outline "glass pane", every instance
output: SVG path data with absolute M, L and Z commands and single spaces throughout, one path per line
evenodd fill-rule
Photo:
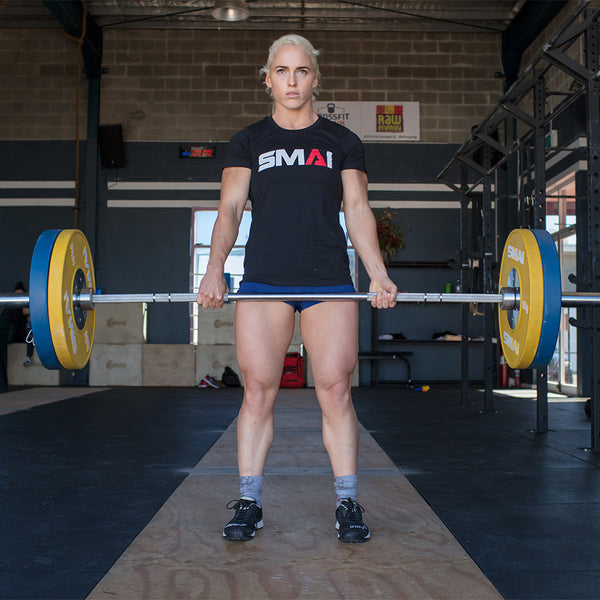
M 559 215 L 551 215 L 547 214 L 546 219 L 546 229 L 550 234 L 556 233 L 559 229 Z
M 348 252 L 350 271 L 351 276 L 354 287 L 357 289 L 358 283 L 358 270 L 356 254 L 355 250 L 351 247 L 349 247 Z
M 561 270 L 562 288 L 567 292 L 576 290 L 576 286 L 568 280 L 569 274 L 576 273 L 576 236 L 574 230 L 567 229 L 576 224 L 576 188 L 574 175 L 570 175 L 548 190 L 546 228 L 552 233 L 559 232 L 558 241 L 558 250 Z M 558 343 L 551 362 L 548 368 L 548 381 L 558 385 L 560 390 L 561 385 L 577 386 L 577 330 L 569 324 L 569 318 L 577 316 L 577 308 L 561 308 L 561 314 L 560 331 Z
M 213 227 L 217 217 L 217 210 L 197 210 L 194 214 L 194 245 L 210 246 Z M 250 211 L 244 211 L 240 225 L 238 236 L 235 243 L 236 246 L 245 246 L 248 239 L 251 220 L 251 215 Z
M 563 314 L 562 318 L 564 325 L 562 339 L 562 343 L 564 347 L 564 384 L 577 385 L 577 329 L 569 324 L 569 319 L 572 317 L 577 318 L 577 308 L 562 308 Z
M 196 211 L 194 214 L 194 237 L 193 241 L 194 245 L 204 245 L 209 246 L 210 244 L 212 232 L 217 215 L 217 211 Z
M 340 224 L 344 232 L 345 238 L 346 238 L 346 242 L 348 247 L 351 247 L 351 244 L 348 233 L 345 220 L 345 214 L 342 212 L 339 213 L 339 218 Z
M 560 350 L 559 346 L 561 341 L 559 340 L 550 363 L 548 365 L 548 382 L 550 383 L 559 384 L 560 372 L 559 368 L 560 360 Z
M 569 324 L 569 317 L 577 318 L 577 309 L 563 307 L 561 311 L 561 337 L 560 341 L 564 354 L 562 363 L 563 365 L 563 383 L 571 385 L 577 385 L 577 329 Z M 576 291 L 576 285 L 572 283 L 568 280 L 568 275 L 572 273 L 576 273 L 576 235 L 573 234 L 561 240 L 561 249 L 560 253 L 562 285 L 563 290 L 568 292 Z
M 568 278 L 569 274 L 576 274 L 576 235 L 570 235 L 570 236 L 563 238 L 560 243 L 560 254 L 559 252 L 561 266 L 562 290 L 570 292 L 576 292 L 576 285 L 570 282 Z
M 243 274 L 244 248 L 234 248 L 231 252 L 225 263 L 225 272 L 230 274 L 230 292 L 237 291 L 240 282 L 242 278 Z M 209 258 L 210 247 L 200 247 L 195 249 L 194 258 L 193 288 L 195 292 L 199 288 L 200 281 L 205 273 Z
M 245 246 L 248 240 L 251 222 L 251 211 L 244 211 L 240 225 L 238 237 L 235 243 L 236 246 Z

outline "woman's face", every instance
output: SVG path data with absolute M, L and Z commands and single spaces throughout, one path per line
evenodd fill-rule
M 272 91 L 272 96 L 276 104 L 279 104 L 288 109 L 298 109 L 302 107 L 308 102 L 312 102 L 312 91 L 318 84 L 318 78 L 308 54 L 302 47 L 293 45 L 284 45 L 276 52 L 270 69 L 265 79 L 265 83 Z

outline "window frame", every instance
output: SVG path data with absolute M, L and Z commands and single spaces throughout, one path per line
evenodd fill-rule
M 191 225 L 190 276 L 190 286 L 193 293 L 197 293 L 199 285 L 205 271 L 197 271 L 198 261 L 198 250 L 202 249 L 210 251 L 210 236 L 208 229 L 212 232 L 218 210 L 213 207 L 194 207 L 192 211 Z M 346 245 L 349 257 L 350 271 L 353 283 L 356 289 L 358 282 L 358 257 L 350 239 L 345 222 L 344 211 L 340 210 L 340 221 L 346 240 Z M 230 277 L 230 283 L 234 283 L 229 290 L 236 293 L 243 275 L 243 261 L 245 254 L 245 248 L 247 240 L 247 234 L 242 230 L 231 252 L 242 252 L 236 256 L 241 256 L 242 267 L 239 273 L 226 270 Z M 190 313 L 190 342 L 195 345 L 199 344 L 198 315 L 199 307 L 197 303 L 192 303 Z M 207 237 L 200 242 L 197 238 L 197 227 L 196 223 L 197 215 L 203 213 L 215 213 L 210 228 L 203 228 Z M 243 219 L 249 218 L 247 232 L 249 233 L 251 219 L 251 209 L 249 205 L 244 211 Z M 231 257 L 231 253 L 228 258 L 228 263 Z M 243 240 L 242 244 L 238 243 Z

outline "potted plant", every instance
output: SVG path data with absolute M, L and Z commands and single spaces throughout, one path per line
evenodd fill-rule
M 393 221 L 393 217 L 390 207 L 381 209 L 374 209 L 374 213 L 376 221 L 379 244 L 380 248 L 385 264 L 389 264 L 389 262 L 395 255 L 397 250 L 400 248 L 404 249 L 406 246 L 403 229 Z

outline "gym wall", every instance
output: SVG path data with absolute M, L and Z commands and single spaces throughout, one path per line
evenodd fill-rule
M 117 29 L 104 29 L 103 66 L 107 71 L 102 77 L 100 123 L 122 123 L 125 140 L 202 140 L 227 141 L 234 132 L 269 112 L 270 103 L 257 74 L 264 63 L 269 45 L 281 32 L 270 31 Z M 359 34 L 339 32 L 310 32 L 309 38 L 322 52 L 322 100 L 351 101 L 420 101 L 422 142 L 462 142 L 475 124 L 481 120 L 502 91 L 502 80 L 494 76 L 500 68 L 500 36 L 494 33 L 366 32 Z M 57 29 L 3 29 L 0 43 L 0 140 L 74 139 L 75 132 L 75 109 L 77 74 L 77 45 Z M 82 74 L 80 129 L 84 138 L 88 82 Z
M 225 143 L 235 131 L 270 112 L 270 102 L 257 75 L 271 41 L 284 32 L 105 29 L 100 107 L 100 124 L 122 124 L 126 165 L 122 169 L 100 168 L 97 190 L 95 259 L 98 282 L 105 292 L 185 291 L 189 289 L 191 206 L 197 204 L 215 205 L 219 192 L 181 191 L 180 182 L 218 182 Z M 399 184 L 393 190 L 370 193 L 373 204 L 392 206 L 407 234 L 408 246 L 400 260 L 443 261 L 456 259 L 459 242 L 459 214 L 457 198 L 435 178 L 457 147 L 486 115 L 502 93 L 500 34 L 429 32 L 372 33 L 310 32 L 309 38 L 322 52 L 322 100 L 349 101 L 419 101 L 421 114 L 421 143 L 366 144 L 370 182 Z M 0 231 L 0 254 L 8 258 L 0 271 L 1 288 L 9 291 L 16 280 L 26 278 L 35 239 L 44 228 L 73 226 L 74 148 L 78 78 L 76 44 L 57 29 L 3 29 L 0 39 Z M 189 340 L 187 305 L 161 307 L 148 307 L 148 343 L 186 344 Z M 381 331 L 401 332 L 420 337 L 459 327 L 460 321 L 424 307 L 419 332 L 407 329 L 415 324 L 400 310 L 380 322 Z M 460 378 L 460 370 L 425 344 L 420 350 L 413 376 L 444 380 Z M 453 271 L 411 270 L 410 275 L 394 268 L 392 275 L 402 288 L 439 290 L 456 279 Z M 187 161 L 176 158 L 178 143 L 188 141 L 217 143 L 217 158 L 213 161 Z M 79 130 L 82 162 L 86 156 L 87 79 L 80 73 Z M 369 347 L 371 330 L 368 306 L 361 311 L 361 350 Z M 385 365 L 384 378 L 404 378 L 402 365 Z M 141 182 L 148 187 L 125 191 L 114 183 Z M 367 364 L 361 368 L 361 383 L 369 380 Z M 62 181 L 63 190 L 47 185 L 52 181 Z M 481 379 L 481 370 L 477 365 L 472 378 Z M 21 181 L 21 189 L 2 185 Z

